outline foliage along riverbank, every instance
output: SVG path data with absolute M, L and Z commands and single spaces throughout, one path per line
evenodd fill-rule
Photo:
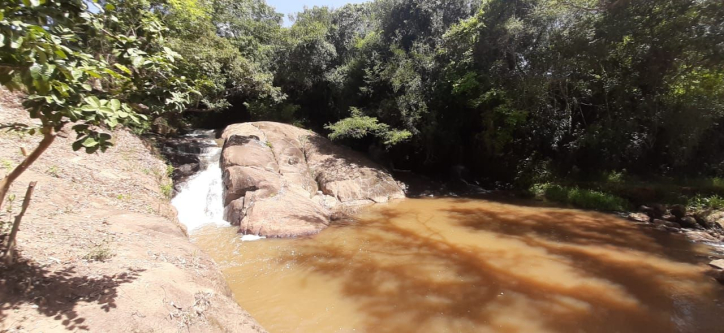
M 210 126 L 217 128 L 244 120 L 273 120 L 302 125 L 372 155 L 392 168 L 445 176 L 452 165 L 465 165 L 476 178 L 513 184 L 521 190 L 536 184 L 625 171 L 636 177 L 724 177 L 724 118 L 724 73 L 720 65 L 724 59 L 724 10 L 717 0 L 626 1 L 488 0 L 460 0 L 437 2 L 418 0 L 379 0 L 337 8 L 313 7 L 295 15 L 292 27 L 282 27 L 282 16 L 262 0 L 107 0 L 88 6 L 85 2 L 15 1 L 4 3 L 0 49 L 3 84 L 16 88 L 21 82 L 31 95 L 30 104 L 51 103 L 44 116 L 59 115 L 112 128 L 119 122 L 141 131 L 172 132 L 180 128 Z M 110 141 L 98 133 L 82 129 L 82 143 L 101 148 Z M 90 112 L 106 104 L 122 106 L 83 120 L 74 109 Z M 67 12 L 74 15 L 45 22 L 47 29 L 33 23 L 36 17 L 52 17 Z M 40 37 L 40 29 L 57 37 L 53 42 Z M 75 37 L 63 39 L 63 29 L 76 32 Z M 139 115 L 134 122 L 117 114 Z M 53 53 L 32 51 L 35 44 Z

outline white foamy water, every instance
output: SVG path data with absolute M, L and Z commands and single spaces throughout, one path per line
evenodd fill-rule
M 215 146 L 213 140 L 209 139 L 210 147 L 203 149 L 200 158 L 200 171 L 189 179 L 186 183 L 182 184 L 179 193 L 172 200 L 172 205 L 177 209 L 179 221 L 186 226 L 189 232 L 191 232 L 203 226 L 212 224 L 226 226 L 230 225 L 224 218 L 222 172 L 219 163 L 221 152 L 221 148 Z M 199 134 L 192 134 L 189 136 L 199 136 Z
M 265 236 L 251 235 L 244 235 L 241 237 L 241 241 L 243 242 L 247 242 L 258 241 L 266 238 Z

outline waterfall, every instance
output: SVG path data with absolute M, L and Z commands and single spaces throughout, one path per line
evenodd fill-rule
M 213 224 L 218 225 L 230 225 L 224 219 L 222 172 L 219 163 L 222 149 L 218 147 L 213 139 L 213 131 L 195 131 L 186 137 L 202 140 L 199 156 L 199 172 L 194 175 L 181 185 L 178 193 L 171 201 L 172 205 L 177 209 L 179 221 L 186 226 L 189 233 L 205 225 Z

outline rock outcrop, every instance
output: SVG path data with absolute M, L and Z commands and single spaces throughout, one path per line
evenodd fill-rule
M 223 171 L 225 215 L 227 221 L 240 226 L 241 233 L 272 237 L 292 237 L 316 234 L 328 226 L 333 216 L 347 209 L 364 205 L 387 202 L 392 199 L 404 198 L 404 190 L 387 172 L 360 154 L 349 149 L 337 146 L 318 134 L 289 125 L 270 122 L 257 122 L 231 125 L 223 133 L 224 146 L 220 163 Z

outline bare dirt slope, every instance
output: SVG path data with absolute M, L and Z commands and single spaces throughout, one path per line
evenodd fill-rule
M 11 189 L 16 201 L 11 205 L 5 204 L 0 215 L 3 226 L 18 212 L 29 181 L 39 181 L 18 237 L 21 262 L 13 267 L 0 267 L 0 332 L 48 332 L 65 331 L 118 332 L 265 332 L 254 320 L 232 300 L 227 284 L 211 259 L 190 242 L 163 193 L 170 190 L 166 166 L 140 139 L 125 131 L 115 132 L 116 146 L 104 154 L 90 155 L 83 152 L 73 152 L 70 146 L 74 135 L 59 139 Z M 39 138 L 20 136 L 2 131 L 0 135 L 0 178 L 23 159 L 19 147 L 32 149 Z M 19 107 L 19 98 L 0 89 L 0 124 L 15 122 L 29 123 L 26 113 Z

